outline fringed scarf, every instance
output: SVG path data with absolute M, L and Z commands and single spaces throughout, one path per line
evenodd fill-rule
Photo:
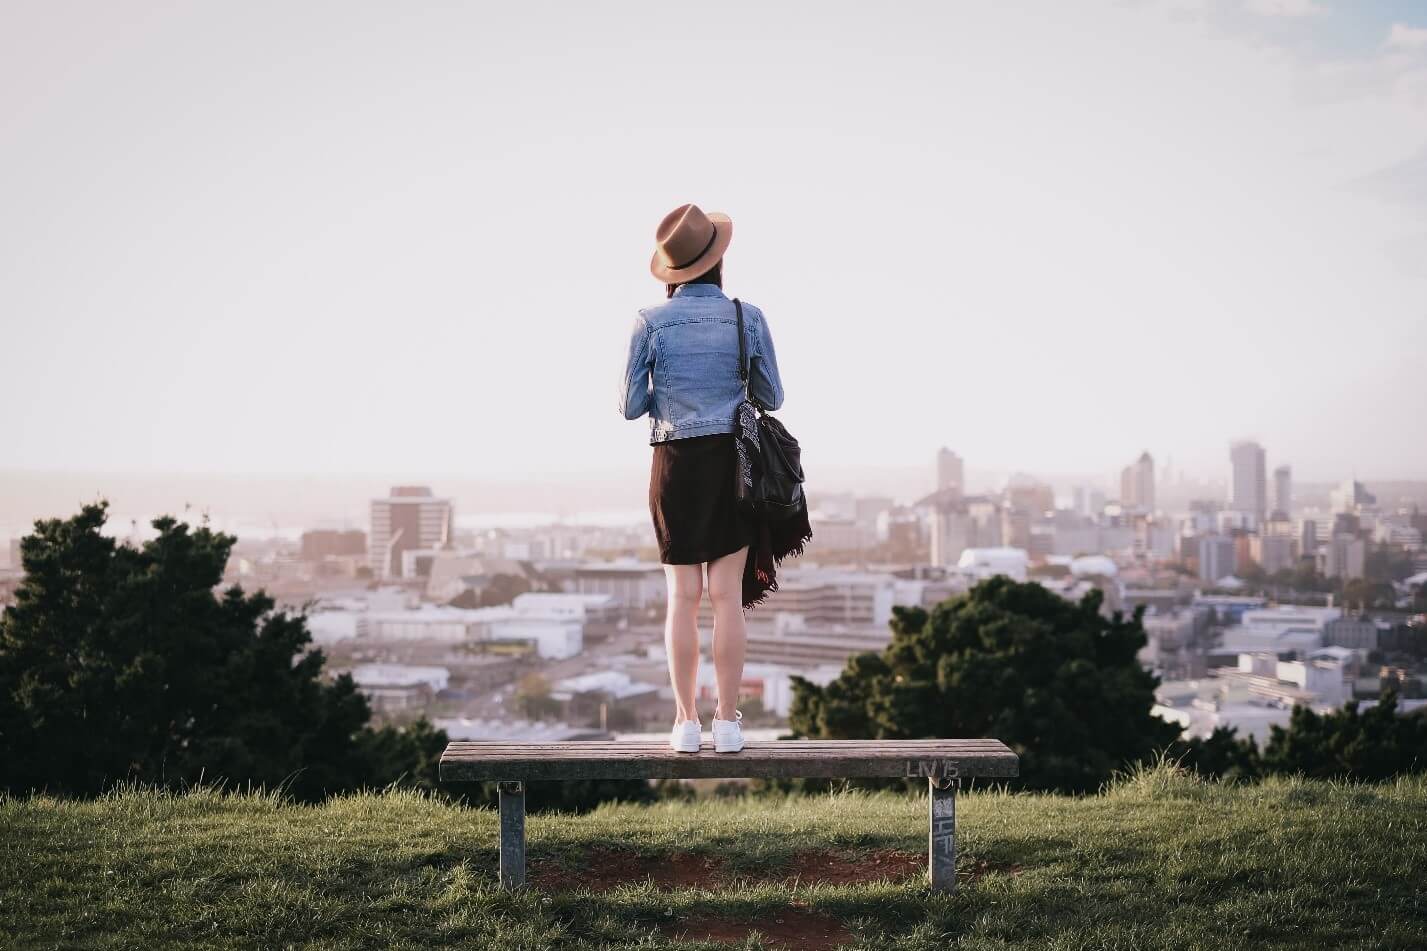
M 755 539 L 749 550 L 742 579 L 742 606 L 747 609 L 762 603 L 769 593 L 777 590 L 776 568 L 787 557 L 801 555 L 812 535 L 805 497 L 796 513 L 791 517 L 772 520 L 754 516 Z M 752 493 L 754 468 L 760 452 L 758 418 L 754 406 L 745 399 L 739 407 L 735 441 L 737 448 L 742 489 L 740 496 Z

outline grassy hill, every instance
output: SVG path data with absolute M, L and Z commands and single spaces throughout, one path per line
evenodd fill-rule
M 0 924 L 13 948 L 547 948 L 788 946 L 811 950 L 845 944 L 871 948 L 1427 948 L 1427 777 L 1373 787 L 1282 780 L 1242 787 L 1207 785 L 1164 768 L 1145 772 L 1089 799 L 974 792 L 961 798 L 961 891 L 953 897 L 931 896 L 923 886 L 926 799 L 886 794 L 698 802 L 604 808 L 586 816 L 546 815 L 529 818 L 531 887 L 511 895 L 495 889 L 495 815 L 400 793 L 354 796 L 307 808 L 261 794 L 119 792 L 97 802 L 0 799 Z

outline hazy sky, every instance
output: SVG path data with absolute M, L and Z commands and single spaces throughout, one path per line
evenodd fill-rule
M 735 218 L 727 285 L 768 313 L 789 394 L 782 418 L 806 444 L 808 464 L 925 463 L 945 443 L 979 467 L 1107 474 L 1145 449 L 1205 475 L 1223 475 L 1229 440 L 1251 435 L 1305 479 L 1427 476 L 1427 2 L 1227 0 L 1197 2 L 548 4 L 2 2 L 0 29 L 0 469 L 452 474 L 506 479 L 647 466 L 647 422 L 627 423 L 615 412 L 623 350 L 635 310 L 663 295 L 646 270 L 657 221 L 684 200 Z

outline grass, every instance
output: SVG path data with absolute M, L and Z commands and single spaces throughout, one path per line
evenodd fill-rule
M 1249 786 L 1209 785 L 1162 766 L 1120 781 L 1098 797 L 1076 798 L 975 792 L 959 798 L 961 868 L 968 874 L 954 897 L 931 895 L 918 877 L 837 885 L 788 881 L 783 871 L 813 849 L 864 857 L 878 850 L 925 851 L 926 801 L 910 795 L 864 794 L 606 807 L 584 816 L 546 815 L 528 818 L 533 887 L 508 895 L 495 888 L 496 815 L 406 793 L 359 795 L 303 807 L 273 796 L 202 789 L 176 795 L 129 789 L 92 802 L 0 798 L 0 925 L 11 948 L 490 948 L 720 947 L 676 938 L 679 922 L 760 925 L 803 914 L 838 921 L 855 946 L 898 949 L 1362 948 L 1427 948 L 1427 777 L 1373 787 L 1282 779 Z M 704 882 L 668 889 L 647 881 L 603 882 L 588 858 L 634 855 L 647 862 L 713 863 L 721 872 Z M 571 887 L 539 887 L 542 876 Z M 756 933 L 738 946 L 760 947 Z

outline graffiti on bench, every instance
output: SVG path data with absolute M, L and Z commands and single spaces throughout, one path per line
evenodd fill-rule
M 905 765 L 905 777 L 912 778 L 947 779 L 959 777 L 959 768 L 956 762 L 951 760 L 931 759 L 933 760 L 906 760 Z

